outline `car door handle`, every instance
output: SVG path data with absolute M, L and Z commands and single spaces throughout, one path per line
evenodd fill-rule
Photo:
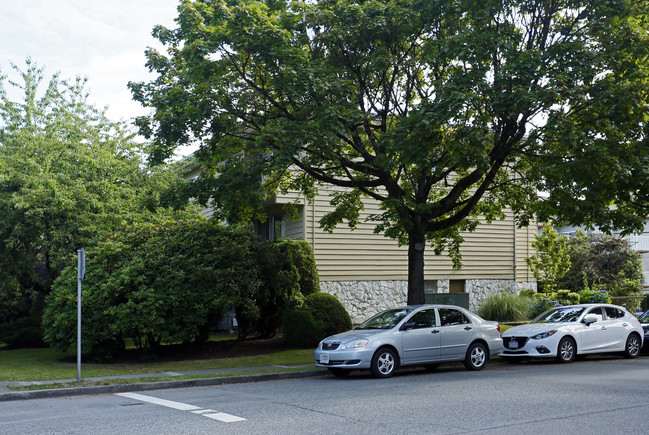
M 432 330 L 431 332 L 432 334 L 436 334 L 440 332 L 439 330 Z
M 603 330 L 607 330 L 607 327 L 606 326 L 602 326 L 601 329 Z
M 472 328 L 473 327 L 468 326 L 463 329 L 467 331 L 472 330 Z

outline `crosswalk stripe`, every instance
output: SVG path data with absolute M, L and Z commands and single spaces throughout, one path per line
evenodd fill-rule
M 179 410 L 184 411 L 189 411 L 195 414 L 219 421 L 228 423 L 233 422 L 244 421 L 247 419 L 209 409 L 205 409 L 192 405 L 153 397 L 136 393 L 116 393 L 117 396 L 128 398 Z
M 153 397 L 139 394 L 135 393 L 117 393 L 118 396 L 126 397 L 132 399 L 167 407 L 183 411 L 189 411 L 201 409 L 200 407 L 182 403 Z

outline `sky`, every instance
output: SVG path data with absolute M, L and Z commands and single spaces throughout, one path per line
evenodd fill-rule
M 146 81 L 154 78 L 145 67 L 145 51 L 147 47 L 162 48 L 151 35 L 154 26 L 158 24 L 174 29 L 179 0 L 0 0 L 0 73 L 16 80 L 16 73 L 11 69 L 10 61 L 25 70 L 25 59 L 30 56 L 32 61 L 44 68 L 45 82 L 58 71 L 63 79 L 71 79 L 77 76 L 88 77 L 87 89 L 90 93 L 89 101 L 100 108 L 108 105 L 107 116 L 114 121 L 129 121 L 136 116 L 147 114 L 148 110 L 133 100 L 127 86 L 128 81 Z

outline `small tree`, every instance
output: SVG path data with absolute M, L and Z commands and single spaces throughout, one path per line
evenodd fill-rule
M 559 235 L 550 225 L 544 225 L 541 235 L 536 235 L 534 240 L 531 245 L 537 252 L 537 256 L 527 257 L 525 261 L 537 280 L 542 283 L 546 292 L 553 292 L 557 286 L 557 280 L 561 278 L 569 269 L 571 265 L 571 261 L 568 252 L 568 241 L 566 236 Z
M 568 252 L 571 262 L 571 266 L 564 276 L 558 281 L 558 287 L 580 292 L 586 286 L 595 289 L 605 289 L 613 296 L 628 296 L 642 290 L 644 277 L 641 261 L 641 255 L 630 247 L 628 241 L 622 238 L 603 234 L 587 234 L 579 230 L 568 243 Z

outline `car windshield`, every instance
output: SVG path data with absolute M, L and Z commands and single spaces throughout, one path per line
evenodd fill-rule
M 583 312 L 585 308 L 583 307 L 564 307 L 551 310 L 547 311 L 543 313 L 530 322 L 533 323 L 550 323 L 571 322 L 575 322 L 580 316 Z
M 648 323 L 649 321 L 649 311 L 646 312 L 639 316 L 639 320 L 643 323 Z
M 376 315 L 367 320 L 354 329 L 390 329 L 397 325 L 403 318 L 414 310 L 411 308 L 401 308 L 397 309 L 387 310 Z

